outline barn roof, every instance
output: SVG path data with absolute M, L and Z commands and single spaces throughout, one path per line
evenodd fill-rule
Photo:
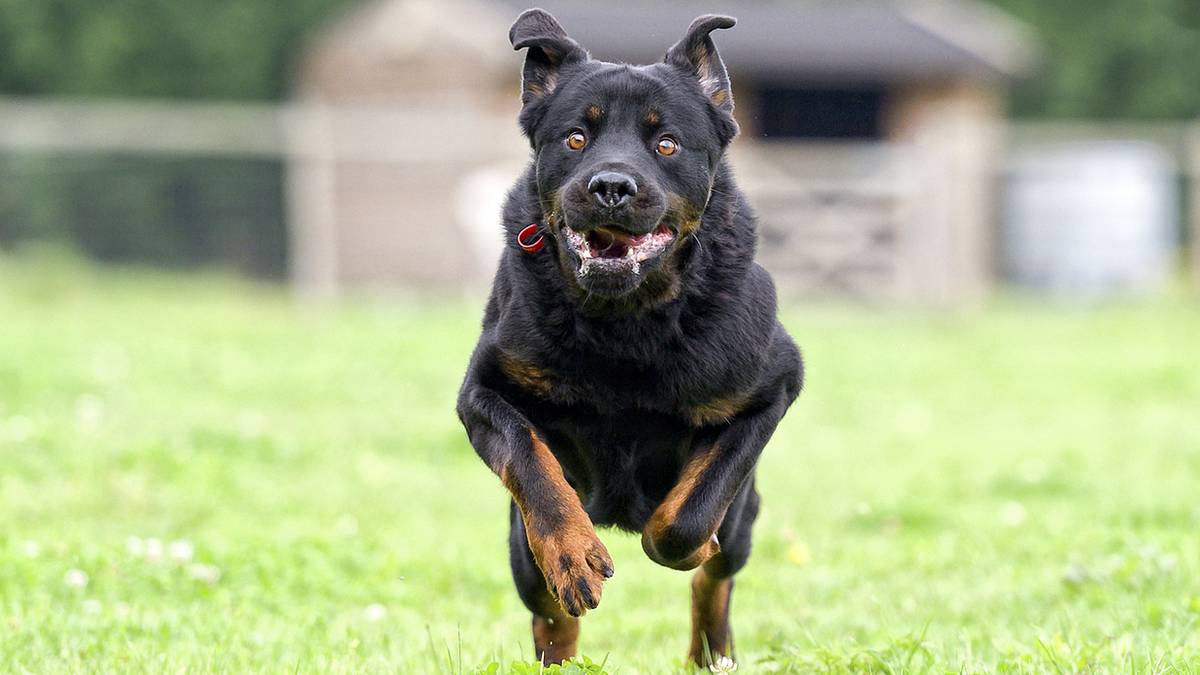
M 768 79 L 835 79 L 884 80 L 917 77 L 966 75 L 1013 77 L 1024 73 L 1036 60 L 1037 48 L 1026 26 L 999 10 L 974 0 L 889 1 L 885 0 L 744 0 L 740 2 L 697 0 L 660 0 L 656 2 L 622 2 L 610 0 L 500 0 L 516 14 L 534 1 L 555 15 L 573 37 L 599 59 L 645 63 L 658 60 L 697 15 L 708 13 L 729 14 L 739 19 L 736 28 L 713 35 L 724 58 L 735 73 Z
M 698 14 L 725 13 L 737 17 L 738 26 L 713 36 L 733 74 L 762 81 L 823 80 L 842 82 L 971 76 L 991 78 L 1019 76 L 1034 63 L 1038 49 L 1025 26 L 1002 12 L 977 0 L 740 0 L 658 0 L 649 3 L 626 0 L 374 0 L 359 7 L 315 37 L 305 60 L 310 66 L 329 59 L 327 78 L 335 81 L 349 68 L 372 70 L 380 65 L 453 59 L 472 64 L 470 73 L 455 73 L 454 77 L 481 80 L 512 69 L 521 57 L 513 53 L 506 40 L 508 26 L 523 9 L 536 4 L 553 13 L 570 33 L 598 59 L 636 63 L 657 62 Z

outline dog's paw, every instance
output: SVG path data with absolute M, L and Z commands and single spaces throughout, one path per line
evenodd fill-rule
M 714 533 L 707 541 L 689 556 L 679 561 L 675 564 L 669 566 L 678 570 L 685 571 L 694 569 L 702 565 L 714 556 L 720 552 L 721 548 L 716 534 Z
M 549 589 L 567 614 L 577 617 L 598 606 L 604 582 L 614 574 L 613 562 L 606 548 L 589 527 L 587 532 L 576 531 L 571 533 L 555 534 L 542 538 L 536 557 L 544 575 Z
M 676 570 L 687 571 L 698 567 L 720 552 L 721 548 L 716 533 L 711 531 L 689 531 L 675 523 L 671 523 L 656 513 L 643 531 L 642 542 L 643 548 L 649 558 L 660 565 Z

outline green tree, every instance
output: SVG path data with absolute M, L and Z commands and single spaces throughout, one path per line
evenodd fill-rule
M 274 100 L 287 96 L 292 67 L 302 50 L 305 36 L 357 0 L 183 0 L 0 0 L 0 93 Z M 1042 66 L 1015 89 L 1014 110 L 1021 116 L 1151 119 L 1174 119 L 1200 116 L 1200 87 L 1194 70 L 1200 61 L 1200 0 L 988 0 L 1030 24 L 1044 48 Z
M 346 6 L 350 0 L 289 0 L 285 3 L 262 0 L 111 0 L 91 3 L 84 0 L 0 0 L 0 90 L 7 93 L 237 99 L 277 99 L 286 96 L 293 58 L 301 49 L 305 35 L 336 11 Z
M 1065 0 L 990 0 L 1032 26 L 1044 50 L 1042 63 L 1029 80 L 1018 84 L 1014 92 L 1014 110 L 1018 116 L 1082 117 L 1101 119 L 1175 119 L 1200 117 L 1200 81 L 1195 70 L 1200 61 L 1200 3 L 1195 0 L 1092 0 L 1084 3 Z

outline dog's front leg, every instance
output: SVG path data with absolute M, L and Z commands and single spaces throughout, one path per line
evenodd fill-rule
M 460 393 L 458 411 L 474 448 L 509 490 L 520 512 L 530 550 L 547 583 L 547 587 L 567 614 L 576 618 L 599 604 L 604 580 L 613 575 L 612 559 L 599 538 L 577 495 L 567 482 L 559 463 L 525 416 L 496 392 L 469 378 Z
M 795 395 L 791 387 L 782 382 L 765 397 L 741 412 L 710 442 L 695 450 L 684 466 L 679 479 L 643 528 L 642 545 L 647 555 L 657 563 L 677 570 L 689 570 L 698 567 L 721 550 L 716 533 L 739 490 L 753 471 L 759 455 Z

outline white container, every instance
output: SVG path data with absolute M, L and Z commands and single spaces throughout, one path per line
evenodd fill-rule
M 1172 271 L 1177 244 L 1179 220 L 1176 175 L 1171 158 L 1156 145 L 1134 142 L 1093 142 L 1047 146 L 1023 151 L 1013 158 L 1003 196 L 1003 214 L 1000 240 L 1002 269 L 1007 279 L 1018 285 L 1070 298 L 1096 299 L 1118 295 L 1143 295 L 1160 288 Z

